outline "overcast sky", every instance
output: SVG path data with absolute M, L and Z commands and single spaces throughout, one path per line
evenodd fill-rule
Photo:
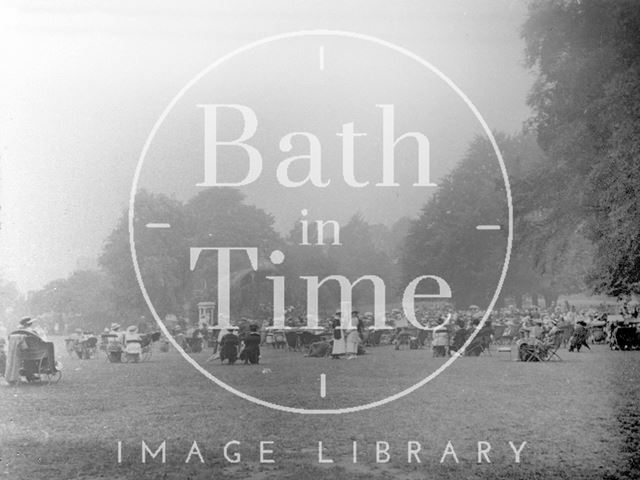
M 523 44 L 518 33 L 527 11 L 522 1 L 335 1 L 257 1 L 251 2 L 179 1 L 72 1 L 54 2 L 4 2 L 0 10 L 0 56 L 2 62 L 0 124 L 1 197 L 0 266 L 2 277 L 16 281 L 23 291 L 39 288 L 49 281 L 70 274 L 80 257 L 97 258 L 106 237 L 127 205 L 133 173 L 143 144 L 154 122 L 173 96 L 197 73 L 225 53 L 266 36 L 303 29 L 345 30 L 375 36 L 409 49 L 439 68 L 467 94 L 493 129 L 516 134 L 529 114 L 525 101 L 534 76 L 523 67 Z M 278 47 L 264 60 L 253 58 L 261 67 L 256 74 L 250 56 L 230 67 L 227 78 L 237 79 L 222 90 L 239 101 L 253 102 L 259 115 L 270 106 L 258 92 L 267 92 L 279 102 L 280 113 L 288 101 L 296 106 L 262 136 L 281 135 L 296 128 L 294 123 L 304 120 L 319 102 L 326 110 L 327 98 L 336 98 L 342 109 L 352 104 L 344 100 L 366 81 L 366 69 L 351 77 L 354 82 L 337 94 L 301 99 L 305 58 L 316 58 L 318 45 L 309 41 Z M 431 80 L 413 71 L 414 66 L 384 60 L 386 54 L 352 44 L 326 43 L 326 75 L 335 75 L 360 58 L 370 62 L 374 58 L 389 66 L 389 78 L 383 71 L 364 91 L 355 108 L 362 110 L 371 104 L 370 119 L 376 114 L 374 104 L 379 97 L 407 106 L 417 85 Z M 186 152 L 200 159 L 201 134 L 172 131 L 159 136 L 157 144 L 165 156 L 151 153 L 142 176 L 144 186 L 180 196 L 189 196 L 181 182 L 191 182 L 191 175 L 177 176 L 162 164 Z M 461 121 L 459 138 L 438 129 L 456 107 L 450 102 L 435 108 L 423 94 L 418 105 L 430 115 L 410 117 L 404 129 L 413 128 L 411 121 L 420 122 L 441 140 L 434 146 L 434 176 L 442 176 L 456 163 L 474 129 Z M 390 223 L 398 213 L 416 215 L 422 199 L 409 195 L 401 198 L 402 212 L 389 201 L 364 196 L 358 206 L 372 222 Z M 292 220 L 293 209 L 278 211 L 283 199 L 276 195 L 262 205 L 257 199 L 265 190 L 247 191 L 249 198 L 276 215 L 281 230 Z M 184 126 L 202 116 L 189 104 L 181 117 L 179 109 L 170 121 Z M 347 200 L 334 194 L 334 204 L 318 214 L 329 216 Z M 335 136 L 340 121 L 322 127 L 318 134 Z M 287 68 L 297 73 L 281 85 L 274 83 Z M 178 141 L 190 144 L 184 151 L 170 150 Z M 194 102 L 207 93 L 205 89 L 193 92 Z M 348 121 L 348 112 L 342 111 L 334 117 Z M 289 52 L 290 68 L 281 59 Z M 384 90 L 382 85 L 394 85 L 396 90 Z

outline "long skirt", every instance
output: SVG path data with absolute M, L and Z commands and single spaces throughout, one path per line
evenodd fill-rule
M 333 345 L 331 355 L 340 355 L 345 354 L 346 350 L 346 346 L 345 343 L 344 336 L 339 339 L 334 338 L 333 343 Z
M 358 346 L 360 342 L 360 337 L 357 331 L 352 331 L 347 335 L 346 342 L 346 353 L 352 355 L 357 355 L 358 350 Z

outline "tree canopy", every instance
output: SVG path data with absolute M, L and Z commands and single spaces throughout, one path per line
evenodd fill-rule
M 477 137 L 470 145 L 466 154 L 453 171 L 441 181 L 437 193 L 425 204 L 419 217 L 412 225 L 406 238 L 402 261 L 404 275 L 406 283 L 419 275 L 438 275 L 447 281 L 452 288 L 453 300 L 458 306 L 466 307 L 472 304 L 486 306 L 492 298 L 500 276 L 506 252 L 508 217 L 506 190 L 497 158 L 490 142 L 483 137 Z M 584 289 L 581 280 L 585 271 L 576 271 L 578 251 L 569 248 L 559 263 L 547 264 L 537 262 L 529 241 L 527 229 L 520 228 L 525 223 L 531 225 L 537 220 L 520 215 L 514 218 L 514 236 L 508 273 L 504 283 L 502 300 L 507 296 L 515 298 L 518 305 L 523 295 L 543 296 L 548 303 L 555 301 L 560 293 L 573 293 Z M 512 136 L 496 133 L 496 137 L 511 181 L 518 184 L 545 161 L 544 154 L 537 145 L 534 136 L 523 134 Z M 513 195 L 514 209 L 517 213 L 525 210 L 518 203 L 529 200 L 526 195 Z M 501 232 L 478 231 L 475 226 L 483 224 L 501 225 Z M 586 241 L 579 242 L 577 238 L 573 245 L 585 246 Z
M 112 321 L 118 319 L 117 311 L 109 294 L 110 290 L 109 280 L 104 273 L 96 271 L 74 271 L 68 278 L 54 280 L 29 296 L 28 301 L 32 315 L 38 315 L 53 314 L 70 327 L 90 329 L 99 332 Z
M 520 202 L 525 214 L 538 211 L 542 217 L 528 232 L 537 240 L 536 248 L 540 256 L 562 255 L 575 233 L 581 231 L 594 245 L 594 263 L 587 277 L 589 284 L 596 292 L 619 295 L 640 291 L 640 191 L 640 11 L 640 5 L 633 1 L 612 2 L 601 0 L 577 1 L 532 1 L 529 10 L 529 17 L 523 28 L 528 66 L 538 70 L 538 78 L 529 96 L 529 103 L 535 112 L 530 125 L 537 132 L 539 143 L 546 153 L 546 161 L 527 178 L 521 191 L 528 193 L 530 202 Z M 546 248 L 552 241 L 555 249 Z

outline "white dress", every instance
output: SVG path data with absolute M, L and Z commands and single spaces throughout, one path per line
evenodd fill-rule
M 337 328 L 333 331 L 340 331 L 340 338 L 336 339 L 334 334 L 333 345 L 331 355 L 341 355 L 346 353 L 346 346 L 344 332 Z
M 347 335 L 346 342 L 346 353 L 353 355 L 357 355 L 358 350 L 358 346 L 360 342 L 360 338 L 359 334 L 357 330 L 353 330 Z

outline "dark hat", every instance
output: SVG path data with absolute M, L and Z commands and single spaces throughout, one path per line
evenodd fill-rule
M 258 330 L 258 325 L 256 324 L 251 324 L 249 327 L 250 331 L 255 332 Z
M 354 310 L 354 311 L 351 312 L 352 317 L 353 316 L 357 316 L 359 313 L 359 312 Z
M 31 317 L 24 317 L 20 320 L 19 324 L 23 327 L 27 327 L 30 326 L 33 322 L 33 321 Z

